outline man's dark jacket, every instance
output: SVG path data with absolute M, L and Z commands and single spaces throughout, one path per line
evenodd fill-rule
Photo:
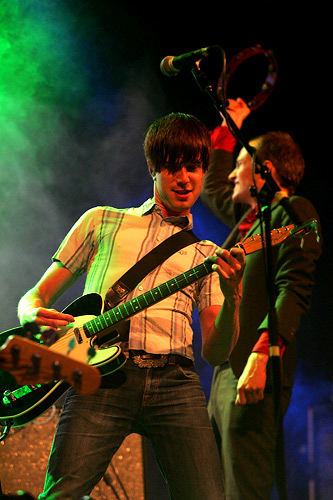
M 302 238 L 289 237 L 281 244 L 272 247 L 273 273 L 274 277 L 276 301 L 275 305 L 279 334 L 284 339 L 286 347 L 283 357 L 283 386 L 292 387 L 296 361 L 296 332 L 302 318 L 310 307 L 311 288 L 314 282 L 315 261 L 320 257 L 321 247 L 314 230 Z M 268 297 L 265 270 L 264 253 L 260 250 L 246 256 L 246 263 L 243 280 L 243 289 L 240 310 L 240 334 L 239 339 L 230 357 L 230 364 L 237 378 L 241 375 L 250 354 L 260 335 L 261 330 L 268 327 Z M 235 203 L 231 199 L 233 188 L 227 178 L 233 167 L 233 154 L 222 150 L 214 150 L 211 164 L 205 176 L 201 197 L 204 203 L 218 218 L 232 229 L 229 236 L 222 246 L 229 249 L 240 241 L 241 236 L 238 227 L 250 211 L 249 206 Z M 318 220 L 318 216 L 313 206 L 306 198 L 292 195 L 290 202 L 301 221 Z M 274 201 L 271 205 L 271 229 L 275 229 L 293 224 L 293 222 L 281 205 Z M 259 220 L 257 219 L 245 237 L 262 233 Z M 269 387 L 269 378 L 266 383 Z

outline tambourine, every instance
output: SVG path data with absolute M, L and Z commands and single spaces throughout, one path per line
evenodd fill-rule
M 227 88 L 232 76 L 240 65 L 246 60 L 259 54 L 263 54 L 267 59 L 268 65 L 266 77 L 258 93 L 247 102 L 248 107 L 253 111 L 263 104 L 270 95 L 276 83 L 278 72 L 278 66 L 277 61 L 271 50 L 264 49 L 259 45 L 248 48 L 236 54 L 226 66 L 226 71 L 221 73 L 218 80 L 217 89 L 217 95 L 221 100 L 227 93 Z

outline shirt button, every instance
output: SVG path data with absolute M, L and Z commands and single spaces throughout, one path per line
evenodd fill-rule
M 143 290 L 143 287 L 141 285 L 137 288 L 141 291 Z

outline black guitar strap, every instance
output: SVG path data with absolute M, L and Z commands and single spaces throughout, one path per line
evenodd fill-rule
M 105 310 L 110 309 L 114 307 L 130 293 L 143 278 L 175 252 L 193 243 L 200 241 L 200 239 L 190 230 L 183 230 L 176 233 L 154 248 L 134 265 L 119 279 L 110 287 L 106 294 L 105 301 Z

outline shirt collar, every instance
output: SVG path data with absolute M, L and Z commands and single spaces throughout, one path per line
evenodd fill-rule
M 193 218 L 191 213 L 185 216 L 173 216 L 164 218 L 160 206 L 156 202 L 154 197 L 144 202 L 141 206 L 140 211 L 142 216 L 151 214 L 156 213 L 159 217 L 165 221 L 177 226 L 183 227 L 183 228 L 188 230 L 193 228 Z

